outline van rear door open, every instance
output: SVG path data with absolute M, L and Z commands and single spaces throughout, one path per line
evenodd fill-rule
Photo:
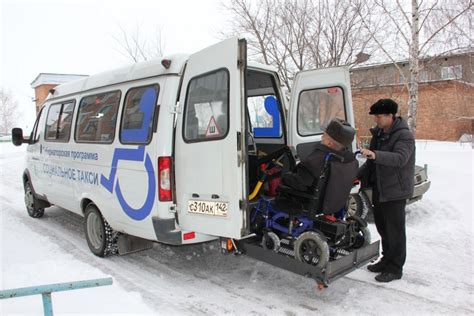
M 309 154 L 310 154 L 315 143 L 321 140 L 321 136 L 330 121 L 335 117 L 344 119 L 354 126 L 349 70 L 345 67 L 334 67 L 332 68 L 304 71 L 300 72 L 296 75 L 291 96 L 288 123 L 289 145 L 295 146 L 300 159 L 304 159 Z
M 239 201 L 243 199 L 244 165 L 239 161 L 242 154 L 240 145 L 242 128 L 243 75 L 246 53 L 246 43 L 235 38 L 222 42 L 191 55 L 188 61 L 184 75 L 180 95 L 180 109 L 177 120 L 175 142 L 175 177 L 176 197 L 179 225 L 184 230 L 237 239 L 241 237 L 245 218 L 245 211 L 240 209 Z

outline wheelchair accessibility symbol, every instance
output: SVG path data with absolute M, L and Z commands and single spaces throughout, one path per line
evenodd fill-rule
M 108 179 L 103 175 L 101 175 L 100 183 L 108 191 L 113 194 L 115 182 L 115 193 L 120 204 L 124 212 L 131 218 L 135 220 L 142 220 L 150 214 L 155 200 L 156 184 L 153 165 L 149 155 L 145 153 L 145 147 L 140 145 L 137 149 L 119 148 L 115 149 L 112 162 L 111 171 Z M 143 162 L 148 176 L 148 190 L 146 199 L 143 205 L 138 208 L 134 208 L 128 204 L 123 195 L 119 179 L 115 180 L 116 176 L 117 165 L 119 160 L 123 160 Z
M 150 214 L 155 200 L 156 185 L 155 174 L 152 162 L 148 154 L 145 155 L 145 146 L 143 145 L 136 148 L 117 148 L 114 150 L 110 173 L 108 178 L 101 174 L 100 184 L 113 195 L 115 185 L 115 193 L 120 204 L 124 212 L 131 218 L 135 220 L 142 220 Z M 148 176 L 148 190 L 146 199 L 142 206 L 136 209 L 128 204 L 123 195 L 119 180 L 116 176 L 117 166 L 120 160 L 144 162 L 145 169 Z M 157 91 L 152 88 L 146 88 L 140 99 L 139 110 L 142 116 L 141 124 L 136 128 L 129 128 L 121 130 L 121 137 L 122 141 L 141 143 L 146 143 L 148 140 L 150 128 L 157 99 Z

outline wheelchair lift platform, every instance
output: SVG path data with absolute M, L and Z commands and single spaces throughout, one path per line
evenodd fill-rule
M 255 259 L 297 274 L 314 279 L 321 286 L 326 287 L 332 282 L 346 275 L 379 256 L 379 248 L 380 240 L 353 251 L 335 260 L 329 261 L 325 268 L 322 269 L 299 261 L 294 258 L 270 250 L 264 249 L 261 245 L 251 238 L 239 241 L 237 241 L 237 247 L 242 253 Z

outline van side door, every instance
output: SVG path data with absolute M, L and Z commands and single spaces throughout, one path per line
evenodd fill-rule
M 179 99 L 181 110 L 177 118 L 175 141 L 175 183 L 179 225 L 182 229 L 212 235 L 233 238 L 240 238 L 245 224 L 245 214 L 243 199 L 245 170 L 242 157 L 242 137 L 244 91 L 243 86 L 246 52 L 246 41 L 234 38 L 224 41 L 191 55 L 187 63 Z
M 334 67 L 322 69 L 303 71 L 296 74 L 291 95 L 289 112 L 288 117 L 288 125 L 289 145 L 296 147 L 299 158 L 303 159 L 312 152 L 314 144 L 321 141 L 321 137 L 329 122 L 334 118 L 344 119 L 354 126 L 354 122 L 351 93 L 349 71 L 347 67 Z

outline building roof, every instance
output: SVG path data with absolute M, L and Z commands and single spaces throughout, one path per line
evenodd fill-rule
M 48 84 L 55 84 L 57 85 L 77 80 L 82 79 L 88 77 L 87 75 L 73 74 L 67 74 L 47 73 L 41 73 L 31 82 L 31 86 L 33 89 L 41 85 Z
M 430 60 L 434 60 L 443 58 L 460 56 L 472 54 L 474 53 L 474 47 L 465 47 L 443 53 L 438 55 L 432 56 L 428 55 L 424 56 L 420 56 L 420 61 Z M 370 60 L 362 63 L 355 65 L 351 68 L 351 71 L 355 71 L 374 68 L 385 66 L 389 66 L 395 64 L 391 61 L 386 61 L 382 62 L 370 63 Z M 404 59 L 394 61 L 398 64 L 409 64 L 409 59 Z

